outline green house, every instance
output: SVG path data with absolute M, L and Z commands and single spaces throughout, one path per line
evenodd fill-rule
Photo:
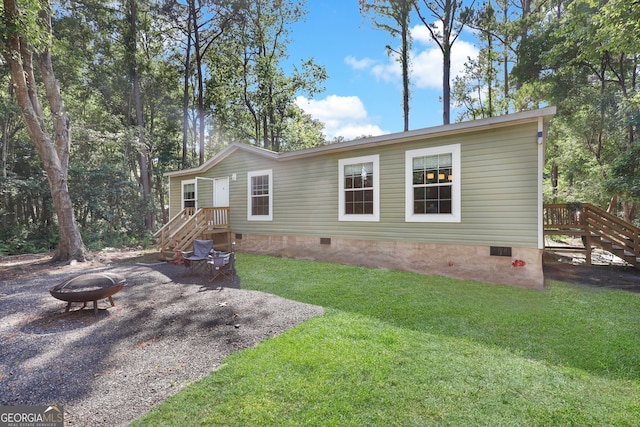
M 278 153 L 234 142 L 198 168 L 168 173 L 171 222 L 163 230 L 163 249 L 188 245 L 194 238 L 211 237 L 219 245 L 227 245 L 233 240 L 238 251 L 336 262 L 412 271 L 535 288 L 544 287 L 542 256 L 544 248 L 542 211 L 542 181 L 546 136 L 549 121 L 555 113 L 555 107 L 356 140 L 292 152 Z M 193 219 L 198 212 L 204 213 L 199 223 Z

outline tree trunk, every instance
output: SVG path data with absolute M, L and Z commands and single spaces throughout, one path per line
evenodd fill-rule
M 142 104 L 136 52 L 137 48 L 137 7 L 136 0 L 130 0 L 130 46 L 128 46 L 129 52 L 134 103 L 135 103 L 135 114 L 138 134 L 140 181 L 142 192 L 142 203 L 147 213 L 145 213 L 145 229 L 152 230 L 154 226 L 154 216 L 148 206 L 152 204 L 151 189 L 151 184 L 148 160 L 149 156 L 146 142 Z
M 198 164 L 201 165 L 204 163 L 204 148 L 205 142 L 204 133 L 205 129 L 204 116 L 204 101 L 203 94 L 204 88 L 203 84 L 202 61 L 199 28 L 197 20 L 197 15 L 194 2 L 194 10 L 191 16 L 192 20 L 194 40 L 194 53 L 196 61 L 196 74 L 198 91 L 197 98 L 197 104 L 198 128 L 199 130 L 198 135 L 199 159 Z
M 409 111 L 410 107 L 409 68 L 409 30 L 404 24 L 402 27 L 402 40 L 401 63 L 402 69 L 403 91 L 403 107 L 404 129 L 405 132 L 409 130 Z
M 44 84 L 53 122 L 54 138 L 47 134 L 42 107 L 36 91 L 37 85 L 33 68 L 33 49 L 19 33 L 17 22 L 21 19 L 19 10 L 15 0 L 4 0 L 4 26 L 14 31 L 7 31 L 5 59 L 9 65 L 17 101 L 29 135 L 40 156 L 46 171 L 55 210 L 57 215 L 59 228 L 59 245 L 53 260 L 64 261 L 74 259 L 85 262 L 87 254 L 75 220 L 72 203 L 68 188 L 67 175 L 71 140 L 70 133 L 70 121 L 64 108 L 58 84 L 53 71 L 49 45 L 38 57 L 41 77 Z M 40 12 L 40 17 L 46 24 L 49 35 L 51 31 L 50 6 L 46 5 Z
M 487 66 L 487 91 L 488 113 L 485 117 L 492 117 L 495 115 L 493 106 L 494 102 L 493 97 L 493 58 L 493 37 L 491 33 L 487 33 L 487 37 L 488 61 Z
M 182 153 L 182 169 L 187 169 L 187 159 L 189 134 L 189 84 L 190 64 L 191 44 L 192 14 L 195 14 L 193 0 L 188 1 L 189 17 L 187 20 L 187 42 L 185 60 L 183 91 L 183 130 Z
M 445 45 L 445 49 L 443 49 L 443 80 L 442 78 L 443 86 L 443 124 L 450 124 L 450 82 L 451 60 L 451 48 L 449 45 Z
M 9 126 L 8 126 L 10 118 L 8 114 L 2 119 L 2 145 L 1 160 L 2 177 L 5 178 L 7 177 L 7 161 L 8 147 L 9 137 L 8 139 Z
M 504 42 L 503 49 L 503 96 L 505 100 L 509 99 L 510 88 L 509 75 L 509 50 L 508 43 Z M 505 1 L 503 8 L 503 25 L 510 21 L 508 15 L 509 11 L 509 5 Z M 503 114 L 508 114 L 509 110 L 509 102 L 505 102 Z
M 607 212 L 610 213 L 614 213 L 618 200 L 618 196 L 619 195 L 615 194 L 611 197 L 609 204 L 607 208 Z
M 631 222 L 629 213 L 630 211 L 630 205 L 628 201 L 626 200 L 625 199 L 622 203 L 623 211 L 623 219 L 628 222 Z
M 552 190 L 552 194 L 553 198 L 551 203 L 557 203 L 558 195 L 558 166 L 557 164 L 554 160 L 552 163 L 551 174 Z

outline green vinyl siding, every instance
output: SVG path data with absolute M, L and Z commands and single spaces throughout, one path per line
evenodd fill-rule
M 213 181 L 210 179 L 197 179 L 197 186 L 198 192 L 197 197 L 197 207 L 209 207 L 213 206 Z
M 462 209 L 464 227 L 478 243 L 489 242 L 493 245 L 506 246 L 537 247 L 539 210 L 538 201 L 538 186 L 539 180 L 537 158 L 538 154 L 537 127 L 535 123 L 483 134 L 475 141 L 463 147 L 462 165 L 463 187 Z
M 536 248 L 538 243 L 538 160 L 537 123 L 531 122 L 492 129 L 370 147 L 357 147 L 339 152 L 327 151 L 305 157 L 291 157 L 275 160 L 248 150 L 237 149 L 201 175 L 211 178 L 236 175 L 236 180 L 230 180 L 231 225 L 233 232 L 265 235 L 321 237 L 434 243 L 438 244 L 510 246 Z M 405 223 L 405 151 L 460 143 L 461 151 L 461 183 L 461 221 L 456 223 Z M 379 154 L 380 168 L 380 220 L 376 222 L 338 221 L 338 163 L 341 159 Z M 273 221 L 248 221 L 247 216 L 247 172 L 273 169 Z M 180 193 L 180 182 L 190 176 L 171 177 L 171 215 L 179 213 Z
M 196 176 L 194 175 L 187 175 L 178 177 L 170 178 L 169 185 L 169 207 L 170 217 L 172 217 L 179 213 L 182 209 L 182 182 L 189 180 L 195 180 Z
M 189 180 L 196 180 L 196 205 L 198 207 L 209 207 L 213 205 L 213 182 L 209 179 L 200 179 L 206 175 L 200 175 L 197 180 L 196 179 L 196 175 L 184 175 L 186 176 L 174 177 L 169 178 L 169 209 L 170 217 L 174 216 L 182 210 L 182 183 Z

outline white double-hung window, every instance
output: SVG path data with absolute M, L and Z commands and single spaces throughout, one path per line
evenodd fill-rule
M 344 159 L 339 159 L 339 221 L 379 221 L 379 194 L 380 188 L 379 165 L 379 155 L 366 156 Z
M 460 222 L 460 187 L 460 143 L 444 146 L 427 148 L 405 151 L 405 221 L 410 222 Z
M 271 221 L 273 217 L 272 215 L 273 205 L 273 188 L 272 169 L 250 172 L 248 174 L 248 220 L 267 221 Z
M 182 205 L 183 209 L 186 208 L 196 208 L 197 195 L 196 180 L 194 179 L 192 180 L 188 180 L 182 181 Z

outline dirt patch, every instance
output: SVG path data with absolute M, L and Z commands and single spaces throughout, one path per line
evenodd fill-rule
M 122 263 L 151 262 L 157 261 L 157 252 L 153 252 L 148 250 L 127 250 L 107 249 L 102 251 L 89 254 L 89 261 L 80 263 L 78 262 L 51 262 L 54 253 L 31 254 L 8 256 L 0 256 L 0 280 L 12 280 L 20 278 L 27 278 L 40 275 L 80 272 L 90 269 L 102 268 Z
M 633 292 L 640 293 L 640 269 L 633 267 L 620 258 L 599 248 L 593 248 L 591 255 L 591 265 L 587 265 L 583 242 L 580 238 L 570 237 L 552 239 L 547 237 L 546 244 L 557 249 L 545 251 L 543 258 L 544 275 L 546 280 L 554 280 L 593 287 L 619 289 Z
M 630 266 L 618 258 L 603 251 L 594 251 L 591 265 L 586 264 L 585 254 L 579 253 L 558 251 L 560 252 L 546 252 L 543 257 L 543 264 L 545 279 L 565 282 L 593 287 L 618 289 L 633 292 L 640 293 L 640 270 Z

